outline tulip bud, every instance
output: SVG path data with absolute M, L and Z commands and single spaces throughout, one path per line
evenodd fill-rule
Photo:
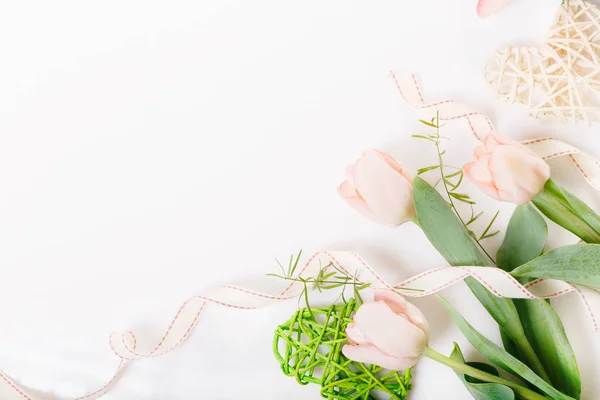
M 518 205 L 526 204 L 543 191 L 545 184 L 550 177 L 550 166 L 537 154 L 520 143 L 497 134 L 490 134 L 484 141 L 483 145 L 477 147 L 474 152 L 475 161 L 466 164 L 463 168 L 464 174 L 483 191 L 490 196 L 501 201 L 514 203 Z
M 378 150 L 367 150 L 355 163 L 347 168 L 347 177 L 338 188 L 338 192 L 347 203 L 369 219 L 385 225 L 395 227 L 413 219 L 415 214 L 412 185 L 413 176 L 409 173 L 391 156 Z
M 343 346 L 342 351 L 345 356 L 354 361 L 378 365 L 391 370 L 405 370 L 416 364 L 420 359 L 428 344 L 428 324 L 424 316 L 418 308 L 405 300 L 402 296 L 391 290 L 379 289 L 375 293 L 374 301 L 362 304 L 355 314 L 353 323 L 348 324 L 346 330 L 347 339 L 351 344 Z

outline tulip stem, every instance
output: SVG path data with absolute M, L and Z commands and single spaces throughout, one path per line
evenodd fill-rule
M 454 360 L 428 347 L 424 351 L 423 355 L 470 377 L 478 379 L 485 382 L 496 383 L 504 385 L 512 389 L 515 393 L 524 399 L 529 400 L 547 400 L 548 398 L 521 385 L 498 376 L 493 375 L 468 365 Z
M 532 203 L 547 217 L 559 225 L 577 236 L 587 243 L 600 243 L 600 234 L 582 218 L 579 214 L 569 203 L 566 199 L 561 187 L 550 179 L 546 183 L 543 190 L 539 195 L 532 199 Z M 590 210 L 594 215 L 596 219 L 598 216 Z

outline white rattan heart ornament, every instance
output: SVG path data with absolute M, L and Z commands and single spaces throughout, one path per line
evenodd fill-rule
M 512 103 L 520 103 L 528 106 L 533 117 L 565 122 L 590 121 L 600 121 L 600 11 L 596 6 L 582 0 L 568 0 L 567 4 L 561 6 L 555 23 L 550 30 L 542 47 L 510 47 L 497 51 L 489 60 L 485 69 L 485 77 L 497 92 L 498 96 Z

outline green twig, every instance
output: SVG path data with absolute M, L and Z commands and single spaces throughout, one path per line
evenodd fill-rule
M 419 121 L 427 126 L 435 128 L 436 133 L 425 138 L 432 140 L 435 145 L 438 158 L 438 165 L 426 167 L 419 170 L 419 174 L 430 171 L 439 169 L 441 177 L 436 183 L 435 187 L 441 182 L 447 197 L 449 205 L 457 216 L 461 223 L 467 230 L 475 242 L 485 255 L 496 265 L 495 260 L 487 251 L 481 243 L 481 241 L 496 235 L 500 232 L 487 233 L 491 230 L 493 224 L 498 216 L 497 212 L 481 236 L 477 237 L 469 227 L 469 225 L 476 221 L 484 212 L 475 215 L 473 205 L 477 204 L 471 199 L 469 195 L 455 192 L 463 181 L 464 174 L 462 169 L 445 165 L 443 158 L 445 151 L 441 149 L 440 120 L 439 110 L 429 123 L 421 120 Z M 456 207 L 456 201 L 462 202 L 471 206 L 471 217 L 466 223 Z M 446 176 L 445 173 L 445 168 L 455 168 L 458 170 Z M 450 179 L 459 177 L 455 184 Z M 419 138 L 423 138 L 423 135 L 413 135 L 413 137 Z

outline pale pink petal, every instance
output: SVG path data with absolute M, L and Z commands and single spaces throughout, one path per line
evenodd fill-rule
M 353 187 L 354 185 L 354 164 L 347 166 L 345 171 L 346 179 Z
M 338 188 L 338 193 L 339 193 L 341 197 L 345 198 L 352 197 L 359 197 L 353 185 L 348 181 L 343 181 Z
M 494 134 L 497 136 L 497 140 L 503 145 L 507 145 L 515 147 L 527 153 L 536 158 L 537 158 L 541 157 L 535 152 L 527 146 L 524 145 L 520 142 L 498 134 Z
M 488 171 L 487 167 L 483 166 L 486 164 L 479 164 L 479 160 L 465 164 L 463 171 L 466 177 L 476 185 L 483 192 L 492 198 L 500 200 L 500 195 L 493 180 L 485 180 L 485 178 L 487 178 Z M 483 178 L 484 180 L 480 180 L 475 178 Z
M 393 312 L 397 314 L 404 314 L 407 306 L 407 302 L 405 298 L 392 290 L 386 289 L 376 289 L 374 295 L 374 301 L 384 301 Z
M 406 180 L 412 185 L 415 177 L 414 173 L 410 171 L 403 167 L 400 163 L 387 153 L 377 150 L 375 150 L 388 164 L 391 167 L 402 175 L 403 175 Z
M 509 201 L 517 205 L 523 205 L 529 203 L 533 197 L 532 193 L 525 191 L 527 190 L 520 189 L 515 192 L 513 192 L 510 196 L 506 195 L 506 197 L 510 197 Z
M 495 188 L 495 186 L 483 185 L 477 185 L 478 189 L 480 190 L 488 196 L 494 199 L 498 200 L 503 201 L 498 189 Z
M 495 183 L 500 195 L 501 200 L 512 202 L 516 204 L 525 204 L 542 191 L 545 183 L 550 178 L 550 167 L 538 156 L 533 156 L 517 147 L 509 146 L 504 146 L 494 153 L 490 160 L 489 166 Z
M 348 181 L 343 181 L 341 185 L 338 188 L 338 193 L 350 206 L 356 210 L 365 217 L 374 221 L 377 221 L 376 217 L 365 202 L 361 195 L 356 190 Z
M 549 165 L 540 157 L 536 170 L 540 178 L 540 179 L 544 181 L 544 184 L 550 179 L 551 175 L 551 169 Z
M 374 301 L 384 301 L 387 305 L 394 313 L 406 316 L 410 321 L 412 323 L 421 329 L 424 333 L 428 335 L 429 329 L 428 323 L 425 317 L 419 309 L 409 302 L 402 296 L 392 290 L 384 289 L 376 289 L 374 297 Z
M 481 157 L 487 154 L 486 150 L 484 145 L 483 144 L 478 146 L 474 149 L 473 156 L 474 154 L 474 159 L 477 160 Z
M 421 310 L 408 301 L 407 304 L 406 315 L 412 323 L 418 327 L 428 336 L 429 334 L 429 325 L 427 320 Z
M 500 10 L 512 0 L 479 0 L 477 7 L 477 12 L 479 17 L 483 18 L 487 17 L 496 12 Z
M 480 161 L 477 161 L 468 163 L 463 166 L 463 171 L 466 177 L 474 183 L 475 183 L 477 187 L 489 196 L 496 199 L 500 200 L 500 196 L 491 175 L 489 171 L 489 155 L 481 156 Z
M 369 302 L 362 305 L 355 314 L 354 321 L 368 341 L 376 346 L 384 352 L 395 357 L 420 357 L 427 344 L 427 335 L 419 328 L 414 325 L 404 316 L 395 314 L 384 302 Z
M 366 152 L 357 162 L 354 167 L 354 180 L 355 186 L 378 221 L 384 225 L 397 226 L 412 219 L 415 215 L 413 199 L 412 183 L 394 169 L 390 167 L 386 161 L 375 152 Z
M 488 155 L 500 146 L 509 145 L 520 144 L 506 137 L 496 133 L 490 133 L 484 140 L 484 146 Z
M 489 164 L 493 179 L 499 194 L 499 200 L 511 202 L 516 195 L 519 189 L 518 179 L 521 173 L 526 174 L 526 171 L 520 171 L 521 161 L 519 157 L 523 155 L 510 146 L 506 146 L 492 154 Z
M 498 141 L 499 136 L 492 133 L 485 137 L 483 141 L 483 146 L 485 147 L 486 153 L 490 154 L 489 153 L 502 144 L 499 140 Z
M 487 145 L 490 150 L 495 149 L 498 145 L 506 146 L 510 146 L 514 147 L 531 155 L 537 158 L 540 156 L 528 147 L 519 142 L 508 137 L 497 133 L 494 133 L 487 136 L 485 140 L 490 142 Z
M 380 222 L 377 216 L 373 213 L 364 200 L 359 197 L 344 197 L 344 199 L 348 204 L 362 215 L 367 218 L 371 220 L 376 222 Z
M 348 340 L 351 344 L 361 344 L 368 343 L 368 342 L 366 338 L 363 334 L 361 330 L 353 323 L 349 323 L 346 328 L 346 336 Z
M 386 153 L 378 150 L 372 150 L 374 151 L 387 162 L 389 166 L 402 175 L 408 180 L 411 182 L 414 180 L 414 176 L 410 173 L 406 171 L 402 165 L 393 158 L 393 157 Z
M 513 202 L 514 203 L 519 205 L 526 204 L 543 191 L 545 183 L 550 177 L 550 168 L 548 164 L 540 158 L 524 157 L 529 167 L 523 167 L 523 170 L 528 171 L 522 174 L 518 182 L 519 186 L 519 189 L 515 195 Z
M 523 144 L 501 135 L 494 133 L 487 136 L 484 141 L 485 151 L 478 149 L 475 153 L 476 161 L 466 164 L 463 168 L 465 175 L 483 191 L 492 197 L 502 201 L 511 202 L 517 204 L 525 204 L 541 192 L 550 175 L 550 168 L 538 154 Z
M 387 369 L 396 371 L 405 370 L 415 365 L 419 360 L 419 358 L 399 358 L 393 357 L 380 350 L 376 347 L 372 345 L 360 345 L 356 346 L 350 345 L 344 345 L 341 352 L 348 358 L 354 361 L 364 363 L 377 365 Z
M 464 165 L 463 171 L 467 177 L 472 181 L 476 183 L 481 185 L 485 185 L 492 184 L 492 175 L 488 169 L 489 155 L 481 157 L 478 161 L 471 162 Z

